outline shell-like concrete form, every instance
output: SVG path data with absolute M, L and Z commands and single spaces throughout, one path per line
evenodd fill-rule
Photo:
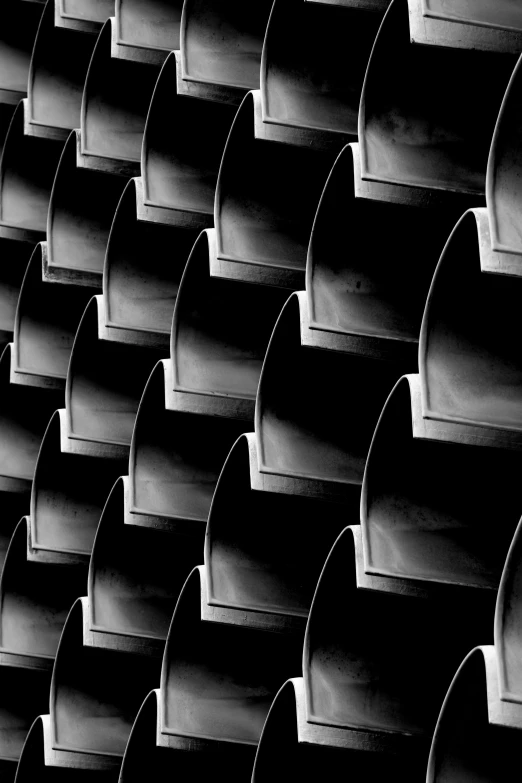
M 47 250 L 46 243 L 39 243 L 35 248 L 26 271 L 20 292 L 16 313 L 14 333 L 14 347 L 12 373 L 14 383 L 51 388 L 64 389 L 71 350 L 79 321 L 92 294 L 89 288 L 72 285 L 64 286 L 46 282 L 42 278 L 42 269 L 45 262 Z
M 114 15 L 114 6 L 115 0 L 55 0 L 55 26 L 82 32 L 99 32 L 103 24 L 109 17 Z
M 50 671 L 43 669 L 32 669 L 17 665 L 16 658 L 9 660 L 9 656 L 3 656 L 0 665 L 0 687 L 2 695 L 2 710 L 0 714 L 0 771 L 2 775 L 2 781 L 9 781 L 14 779 L 12 765 L 16 765 L 21 753 L 27 733 L 36 717 L 43 712 L 48 709 L 51 675 Z
M 114 342 L 107 339 L 103 333 L 104 323 L 103 296 L 95 296 L 89 301 L 80 322 L 71 353 L 66 384 L 66 406 L 67 436 L 70 450 L 82 453 L 122 457 L 128 454 L 135 419 L 143 389 L 151 371 L 161 354 L 154 349 Z
M 116 783 L 118 779 L 118 770 L 83 769 L 73 768 L 69 766 L 59 766 L 53 756 L 51 745 L 50 715 L 46 714 L 38 716 L 32 725 L 27 735 L 20 757 L 16 771 L 15 783 L 32 783 L 36 780 L 46 783 Z
M 139 176 L 141 148 L 146 117 L 159 69 L 154 65 L 119 59 L 111 56 L 112 26 L 116 21 L 112 18 L 104 24 L 95 46 L 86 79 L 81 110 L 81 125 L 80 166 L 130 176 Z
M 317 580 L 327 555 L 337 535 L 346 524 L 349 511 L 345 505 L 325 502 L 311 498 L 263 491 L 260 485 L 262 480 L 258 469 L 255 436 L 251 433 L 239 437 L 225 462 L 214 494 L 207 527 L 205 545 L 205 561 L 208 603 L 225 619 L 234 623 L 282 630 L 299 628 L 304 626 Z M 353 508 L 353 522 L 358 521 L 357 509 Z
M 134 428 L 129 461 L 129 520 L 136 524 L 183 529 L 187 527 L 204 531 L 214 490 L 225 459 L 233 444 L 250 424 L 242 420 L 210 415 L 202 415 L 166 408 L 166 398 L 172 388 L 172 374 L 169 360 L 164 360 L 155 366 L 144 390 Z
M 173 314 L 170 351 L 173 377 L 174 406 L 184 410 L 253 420 L 255 401 L 261 367 L 275 322 L 288 295 L 285 289 L 245 283 L 212 277 L 211 273 L 216 257 L 216 240 L 215 229 L 208 229 L 200 234 L 190 254 L 183 273 Z
M 511 726 L 502 725 L 493 712 L 490 698 L 496 683 L 494 675 L 494 653 L 491 647 L 479 648 L 471 651 L 457 671 L 443 703 L 433 740 L 426 777 L 427 783 L 475 783 L 482 780 L 491 783 L 508 783 L 512 778 L 512 771 L 518 760 L 522 723 L 513 722 Z M 520 704 L 508 706 L 520 709 Z
M 216 183 L 223 150 L 236 112 L 236 106 L 213 100 L 200 100 L 178 93 L 176 83 L 180 67 L 177 52 L 171 52 L 164 64 L 157 81 L 147 117 L 142 147 L 141 168 L 144 198 L 143 219 L 179 225 L 185 223 L 200 229 L 212 226 Z
M 246 5 L 240 0 L 224 0 L 217 5 L 210 0 L 187 0 L 183 6 L 180 37 L 182 76 L 186 91 L 195 96 L 205 98 L 217 97 L 224 102 L 239 103 L 247 90 L 259 88 L 260 61 L 264 36 L 273 0 L 253 0 Z
M 517 480 L 522 468 L 522 453 L 514 450 L 436 441 L 416 436 L 414 421 L 420 390 L 418 376 L 407 376 L 400 379 L 388 398 L 375 430 L 366 465 L 362 492 L 361 519 L 365 548 L 365 571 L 376 574 L 497 589 L 506 556 L 520 516 L 520 503 Z M 496 520 L 493 534 L 491 520 Z M 503 513 L 498 512 L 500 499 Z
M 323 569 L 313 601 L 304 642 L 303 671 L 306 700 L 306 721 L 322 726 L 326 745 L 335 737 L 335 729 L 344 731 L 344 748 L 365 749 L 367 742 L 380 743 L 381 750 L 392 749 L 403 758 L 404 768 L 419 779 L 426 764 L 428 750 L 441 702 L 459 662 L 478 639 L 487 639 L 490 634 L 494 596 L 474 596 L 470 590 L 433 588 L 409 581 L 371 576 L 364 573 L 360 527 L 345 528 L 335 543 Z
M 104 267 L 103 297 L 105 329 L 111 340 L 163 348 L 168 352 L 173 310 L 184 266 L 198 232 L 179 226 L 164 225 L 139 220 L 139 208 L 142 201 L 141 179 L 137 178 L 129 181 L 118 204 L 108 241 Z
M 308 250 L 306 285 L 310 328 L 314 341 L 320 346 L 351 351 L 358 345 L 366 345 L 367 349 L 401 357 L 415 369 L 417 361 L 418 340 L 423 309 L 435 267 L 448 236 L 462 211 L 455 209 L 444 209 L 430 203 L 400 201 L 411 191 L 395 186 L 361 180 L 359 144 L 346 145 L 338 156 L 330 173 L 317 208 Z M 376 227 L 369 243 L 368 226 Z M 419 263 L 419 246 L 423 246 L 423 262 Z
M 522 221 L 520 217 L 520 208 L 522 204 L 522 188 L 519 181 L 519 177 L 522 170 L 522 157 L 518 143 L 522 129 L 522 112 L 520 108 L 522 93 L 522 66 L 519 60 L 507 88 L 499 114 L 491 146 L 487 172 L 486 193 L 491 234 L 491 243 L 493 250 L 508 254 L 517 274 L 522 275 Z
M 256 756 L 251 783 L 283 783 L 295 775 L 304 783 L 312 783 L 323 776 L 325 769 L 341 769 L 348 779 L 363 780 L 373 783 L 378 783 L 384 779 L 398 779 L 412 783 L 417 779 L 405 766 L 399 757 L 369 743 L 364 750 L 357 751 L 345 746 L 340 731 L 334 739 L 323 737 L 321 727 L 307 722 L 303 678 L 295 678 L 286 682 L 277 693 L 266 719 Z
M 161 655 L 178 595 L 190 571 L 201 560 L 203 539 L 202 531 L 195 535 L 190 531 L 165 532 L 125 523 L 125 498 L 127 477 L 118 479 L 110 493 L 99 522 L 90 563 L 88 590 L 89 604 L 89 629 L 95 641 L 96 646 Z
M 11 383 L 11 371 L 13 363 L 13 345 L 9 344 L 4 350 L 0 359 L 0 489 L 4 491 L 29 491 L 32 481 L 40 444 L 52 412 L 63 404 L 63 391 L 23 386 Z
M 125 470 L 125 462 L 80 454 L 69 454 L 61 448 L 66 440 L 65 410 L 55 411 L 50 421 L 40 448 L 31 495 L 31 536 L 29 556 L 37 560 L 54 563 L 87 562 L 90 555 L 99 519 L 108 494 L 117 477 Z
M 28 3 L 17 0 L 4 0 L 0 13 L 0 101 L 3 106 L 15 105 L 26 96 L 31 55 L 42 12 L 42 6 L 35 3 Z
M 522 636 L 522 625 L 520 617 L 520 608 L 522 604 L 522 524 L 519 524 L 511 545 L 505 564 L 497 600 L 494 631 L 499 683 L 500 698 L 517 704 L 520 721 L 520 728 L 522 728 L 522 670 L 519 653 Z
M 24 116 L 26 100 L 19 103 L 13 115 L 5 141 L 0 166 L 0 235 L 35 242 L 45 239 L 46 223 L 52 185 L 64 142 L 24 135 Z
M 429 189 L 475 194 L 478 198 L 484 194 L 487 157 L 501 101 L 515 63 L 514 55 L 442 47 L 420 46 L 410 42 L 408 15 L 408 0 L 393 0 L 380 27 L 369 62 L 361 99 L 359 126 L 363 178 Z M 486 82 L 488 91 L 481 89 Z M 473 206 L 482 206 L 478 200 Z
M 218 275 L 247 281 L 302 288 L 309 238 L 317 203 L 334 159 L 334 154 L 291 145 L 285 145 L 256 139 L 254 133 L 255 116 L 261 117 L 261 91 L 253 91 L 246 95 L 237 113 L 223 154 L 216 192 L 215 211 L 215 223 L 217 234 Z M 303 172 L 306 172 L 306 187 L 303 187 Z
M 87 598 L 81 598 L 74 603 L 62 632 L 52 676 L 50 699 L 51 735 L 52 748 L 67 765 L 103 769 L 117 768 L 120 764 L 134 719 L 145 696 L 158 682 L 160 666 L 156 658 L 90 647 L 86 626 L 88 619 Z
M 290 296 L 282 311 L 273 332 L 264 361 L 258 390 L 255 419 L 259 467 L 269 487 L 276 491 L 341 498 L 357 504 L 367 454 L 374 428 L 385 400 L 401 372 L 399 364 L 357 355 L 302 346 L 302 321 L 306 321 L 307 302 L 305 291 Z
M 126 183 L 125 178 L 107 173 L 87 170 L 77 165 L 80 136 L 79 131 L 73 131 L 66 142 L 54 180 L 47 220 L 47 255 L 44 265 L 44 275 L 48 279 L 56 282 L 101 287 L 103 266 L 112 220 Z
M 162 64 L 170 51 L 179 50 L 180 42 L 180 28 L 183 0 L 115 0 L 115 41 L 113 41 L 113 55 L 125 59 Z
M 231 748 L 236 744 L 238 753 L 250 754 L 252 760 L 271 701 L 289 673 L 298 670 L 300 663 L 300 638 L 221 623 L 207 603 L 204 567 L 193 570 L 183 587 L 172 620 L 162 665 L 160 718 L 162 733 L 169 735 L 170 744 L 182 750 L 208 746 Z
M 28 88 L 26 126 L 26 134 L 65 140 L 72 129 L 79 127 L 83 88 L 89 64 L 96 39 L 93 34 L 69 30 L 55 26 L 55 2 L 51 0 L 45 5 L 35 41 L 28 78 Z
M 34 668 L 51 668 L 65 620 L 74 600 L 85 592 L 87 572 L 85 565 L 65 566 L 38 563 L 27 559 L 29 527 L 29 518 L 22 518 L 14 532 L 10 543 L 0 581 L 0 654 L 7 652 L 22 657 L 24 665 Z
M 18 492 L 0 491 L 0 508 L 1 512 L 0 533 L 0 575 L 6 555 L 10 543 L 11 537 L 21 517 L 29 513 L 30 503 L 30 484 L 26 489 Z
M 345 144 L 356 139 L 359 101 L 367 63 L 383 14 L 357 7 L 326 8 L 320 4 L 307 4 L 299 0 L 275 0 L 264 40 L 261 68 L 262 126 L 256 129 L 256 136 L 277 141 L 316 146 L 332 146 L 338 150 Z
M 228 750 L 220 747 L 217 753 L 207 746 L 202 748 L 194 742 L 190 752 L 170 746 L 168 736 L 160 734 L 160 690 L 154 690 L 146 697 L 134 723 L 124 755 L 118 783 L 140 783 L 150 775 L 155 781 L 168 780 L 174 775 L 180 783 L 189 783 L 193 780 L 202 780 L 216 775 L 234 783 L 241 783 L 249 779 L 253 758 L 249 748 L 244 753 L 235 745 Z
M 2 258 L 2 263 L 0 267 L 0 350 L 3 350 L 7 343 L 12 342 L 15 328 L 15 319 L 18 299 L 21 287 L 28 264 L 34 249 L 34 243 L 4 238 L 0 238 L 0 251 Z
M 410 20 L 410 33 L 414 43 L 469 49 L 482 49 L 488 51 L 519 53 L 522 47 L 522 12 L 518 3 L 511 0 L 482 0 L 470 3 L 466 0 L 413 0 L 409 0 Z
M 427 300 L 421 331 L 419 351 L 419 368 L 422 384 L 423 415 L 433 419 L 515 432 L 519 440 L 522 430 L 522 405 L 521 401 L 522 371 L 518 341 L 519 321 L 517 312 L 522 286 L 521 278 L 482 273 L 480 261 L 480 234 L 475 213 L 470 211 L 464 214 L 449 238 L 436 270 Z

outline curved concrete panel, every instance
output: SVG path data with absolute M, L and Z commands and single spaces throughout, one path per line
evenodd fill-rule
M 17 0 L 6 0 L 2 5 L 0 16 L 0 98 L 3 105 L 15 105 L 26 95 L 31 55 L 42 12 L 42 6 L 35 3 L 21 3 Z
M 86 561 L 90 555 L 99 519 L 108 494 L 115 480 L 125 469 L 125 462 L 64 452 L 61 447 L 65 438 L 64 409 L 53 414 L 45 434 L 37 461 L 31 499 L 31 546 L 35 557 L 53 562 L 71 562 Z
M 229 749 L 235 743 L 247 755 L 250 747 L 252 761 L 268 709 L 275 694 L 290 673 L 299 668 L 299 638 L 294 640 L 284 635 L 207 621 L 202 616 L 205 600 L 204 568 L 193 569 L 181 592 L 173 617 L 165 650 L 161 678 L 161 729 L 163 733 L 178 738 L 178 748 L 188 748 L 194 740 L 222 743 Z
M 179 50 L 180 42 L 180 28 L 183 0 L 116 0 L 115 5 L 117 56 L 127 59 L 162 64 L 170 51 Z
M 333 542 L 352 512 L 353 523 L 358 522 L 358 509 L 314 499 L 258 490 L 259 476 L 254 434 L 240 436 L 233 446 L 225 462 L 214 493 L 207 526 L 205 545 L 205 564 L 209 603 L 220 610 L 224 617 L 237 617 L 236 623 L 248 625 L 265 625 L 268 629 L 300 627 L 307 616 L 317 579 Z
M 456 673 L 443 704 L 433 739 L 426 779 L 428 783 L 475 783 L 480 780 L 494 783 L 506 783 L 511 779 L 513 766 L 516 762 L 520 740 L 520 730 L 493 725 L 489 720 L 486 664 L 482 648 L 476 648 L 469 653 Z
M 158 78 L 148 113 L 143 140 L 141 166 L 144 193 L 145 213 L 144 218 L 160 222 L 190 221 L 197 229 L 213 225 L 214 198 L 218 172 L 224 148 L 236 110 L 235 106 L 215 101 L 194 99 L 179 93 L 174 87 L 179 67 L 175 52 L 171 52 L 165 62 Z
M 76 769 L 66 766 L 59 766 L 52 763 L 52 750 L 50 746 L 50 715 L 39 715 L 32 725 L 27 735 L 16 771 L 15 783 L 32 783 L 36 780 L 47 783 L 116 783 L 118 778 L 117 771 L 111 771 L 95 769 Z
M 24 102 L 20 102 L 15 111 L 6 137 L 0 164 L 0 230 L 3 235 L 10 235 L 16 239 L 27 239 L 34 242 L 45 239 L 46 223 L 52 184 L 63 147 L 63 142 L 24 135 Z
M 52 747 L 58 751 L 66 752 L 72 766 L 85 766 L 85 760 L 90 758 L 97 765 L 101 767 L 120 764 L 134 719 L 145 696 L 157 682 L 159 674 L 159 663 L 152 658 L 94 648 L 84 645 L 83 630 L 88 617 L 87 598 L 75 601 L 66 621 L 59 644 L 51 684 L 50 704 Z M 73 758 L 76 753 L 78 761 L 74 765 Z
M 39 447 L 52 412 L 63 403 L 63 392 L 17 385 L 10 383 L 13 347 L 10 343 L 4 350 L 0 359 L 0 485 L 2 489 L 18 491 L 27 491 L 33 478 Z
M 0 575 L 12 535 L 18 523 L 23 516 L 29 513 L 30 501 L 30 485 L 26 489 L 18 492 L 0 491 L 0 507 L 2 510 L 2 516 L 0 524 Z
M 36 717 L 48 708 L 49 689 L 51 674 L 48 670 L 30 669 L 3 662 L 0 666 L 0 685 L 2 696 L 2 709 L 0 713 L 0 770 L 4 780 L 4 771 L 9 768 L 8 762 L 16 763 L 20 756 L 27 733 Z
M 361 181 L 359 145 L 353 144 L 345 147 L 336 160 L 328 178 L 318 205 L 308 248 L 306 283 L 310 327 L 320 340 L 331 340 L 339 350 L 345 343 L 348 350 L 355 338 L 390 353 L 404 354 L 414 368 L 417 363 L 417 346 L 423 309 L 435 267 L 448 236 L 462 210 L 442 209 L 432 204 L 395 203 L 380 198 L 395 187 Z M 423 248 L 423 261 L 419 264 L 419 247 Z
M 139 219 L 137 204 L 141 197 L 140 180 L 132 179 L 127 184 L 117 208 L 108 241 L 104 267 L 104 313 L 105 325 L 111 340 L 160 347 L 168 350 L 173 309 L 186 260 L 198 232 L 175 226 L 146 222 Z
M 512 259 L 517 265 L 518 274 L 522 274 L 522 222 L 520 218 L 520 207 L 522 203 L 522 190 L 519 180 L 522 164 L 518 141 L 522 130 L 522 113 L 520 109 L 520 103 L 522 92 L 522 66 L 519 60 L 507 88 L 498 118 L 491 146 L 487 172 L 486 193 L 491 232 L 491 243 L 494 250 L 517 255 Z
M 0 651 L 29 657 L 35 666 L 43 668 L 46 662 L 51 664 L 56 652 L 61 632 L 71 605 L 86 589 L 87 568 L 81 565 L 67 566 L 35 563 L 27 559 L 29 520 L 23 517 L 13 534 L 5 561 L 0 582 Z
M 497 275 L 486 275 L 481 272 L 477 217 L 473 212 L 467 212 L 459 222 L 448 240 L 436 270 L 426 304 L 419 349 L 419 368 L 421 377 L 423 415 L 429 418 L 518 432 L 522 431 L 522 413 L 521 396 L 522 374 L 517 338 L 519 326 L 517 312 L 522 284 L 520 278 Z
M 55 2 L 47 2 L 43 12 L 35 41 L 28 78 L 28 91 L 26 125 L 27 133 L 45 138 L 66 139 L 70 131 L 80 126 L 80 111 L 84 84 L 89 64 L 96 39 L 94 35 L 55 27 Z
M 513 55 L 417 45 L 410 43 L 408 16 L 408 0 L 393 0 L 381 25 L 369 63 L 362 94 L 359 119 L 359 138 L 361 149 L 363 178 L 423 188 L 474 194 L 479 197 L 484 193 L 487 157 L 501 101 L 515 62 Z M 482 87 L 486 82 L 489 86 L 486 94 Z M 473 206 L 482 206 L 478 200 Z
M 264 40 L 261 67 L 261 83 L 263 135 L 274 140 L 315 146 L 324 143 L 339 150 L 345 143 L 356 140 L 359 102 L 365 71 L 375 37 L 383 15 L 356 7 L 325 8 L 320 4 L 307 4 L 297 0 L 275 0 Z
M 189 256 L 184 270 L 173 314 L 170 352 L 172 365 L 174 398 L 180 407 L 197 412 L 253 419 L 255 400 L 262 363 L 274 324 L 288 295 L 287 290 L 211 277 L 213 263 L 216 256 L 216 238 L 214 229 L 208 229 L 199 235 Z
M 306 294 L 302 292 L 290 296 L 282 311 L 273 332 L 265 358 L 259 384 L 256 408 L 256 431 L 259 466 L 262 473 L 285 477 L 286 485 L 284 491 L 302 494 L 326 493 L 326 497 L 358 497 L 368 450 L 375 425 L 387 395 L 400 374 L 399 365 L 372 359 L 365 356 L 303 347 L 301 343 L 301 321 L 306 313 Z
M 520 608 L 522 600 L 522 526 L 519 524 L 512 541 L 506 560 L 498 594 L 494 627 L 495 635 L 495 646 L 498 670 L 500 698 L 522 705 L 522 669 L 519 652 L 522 639 L 522 624 L 520 618 Z
M 30 242 L 24 242 L 12 239 L 0 238 L 0 251 L 3 261 L 0 267 L 0 350 L 4 349 L 7 343 L 12 341 L 15 328 L 15 320 L 17 305 L 21 287 L 28 264 L 34 249 L 34 244 Z
M 312 605 L 304 643 L 303 668 L 309 722 L 355 731 L 351 747 L 365 747 L 360 732 L 390 733 L 389 739 L 395 738 L 397 753 L 426 755 L 440 705 L 458 663 L 474 643 L 489 637 L 492 617 L 492 598 L 474 600 L 470 591 L 457 589 L 425 591 L 408 581 L 366 576 L 363 571 L 360 533 L 356 527 L 345 529 L 334 545 L 321 574 Z
M 413 41 L 422 44 L 431 44 L 469 49 L 479 49 L 506 52 L 519 53 L 522 45 L 522 11 L 514 0 L 502 0 L 492 3 L 485 0 L 470 3 L 466 0 L 409 0 L 410 10 L 410 31 Z
M 126 183 L 125 178 L 101 172 L 90 171 L 77 166 L 77 153 L 80 141 L 78 132 L 72 132 L 67 141 L 55 176 L 47 221 L 47 257 L 44 273 L 47 278 L 59 282 L 72 282 L 81 285 L 100 287 L 105 254 L 113 217 Z
M 413 423 L 417 386 L 411 388 L 412 376 L 400 379 L 388 398 L 376 427 L 365 468 L 361 507 L 361 521 L 365 545 L 365 567 L 367 572 L 389 576 L 435 581 L 497 589 L 508 549 L 520 516 L 520 502 L 516 482 L 521 470 L 522 453 L 513 450 L 434 441 L 415 437 Z M 490 524 L 496 519 L 494 535 Z M 502 508 L 501 519 L 498 513 L 500 502 Z
M 215 222 L 217 234 L 217 253 L 223 269 L 219 276 L 233 276 L 247 281 L 298 287 L 302 285 L 308 243 L 317 203 L 333 161 L 333 154 L 303 148 L 256 140 L 254 133 L 254 114 L 261 116 L 260 94 L 257 90 L 246 95 L 239 109 L 231 129 L 224 152 L 218 179 L 215 204 Z M 306 172 L 306 187 L 303 187 L 303 172 Z M 226 267 L 231 267 L 228 275 Z
M 123 650 L 142 647 L 146 651 L 161 654 L 178 595 L 190 571 L 201 559 L 204 535 L 185 535 L 154 530 L 125 523 L 125 478 L 119 478 L 112 489 L 100 518 L 90 562 L 88 590 L 89 602 L 89 627 L 96 637 L 98 646 L 116 644 Z
M 23 384 L 51 388 L 64 389 L 70 355 L 76 331 L 82 314 L 92 294 L 88 288 L 73 285 L 63 286 L 42 281 L 42 270 L 46 255 L 46 243 L 39 243 L 34 250 L 24 277 L 19 296 L 14 329 L 13 381 Z
M 159 70 L 157 66 L 123 60 L 111 57 L 111 25 L 115 22 L 111 19 L 104 24 L 95 46 L 86 79 L 81 110 L 81 146 L 82 166 L 133 176 L 139 175 L 139 165 L 144 127 L 148 109 Z
M 183 81 L 191 82 L 191 90 L 205 98 L 205 87 L 220 85 L 223 99 L 227 102 L 239 102 L 244 91 L 258 88 L 262 45 L 273 0 L 254 0 L 246 5 L 240 0 L 223 0 L 218 4 L 203 0 L 189 0 L 184 3 L 181 23 L 180 42 Z
M 123 457 L 128 453 L 135 420 L 142 392 L 151 371 L 161 354 L 152 349 L 112 342 L 99 337 L 99 325 L 103 323 L 103 303 L 101 295 L 90 300 L 80 321 L 72 349 L 69 365 L 65 392 L 68 436 L 71 448 L 90 453 L 98 454 L 105 453 Z
M 165 407 L 165 395 L 173 385 L 169 360 L 164 360 L 155 366 L 144 390 L 134 428 L 129 461 L 130 487 L 130 514 L 135 524 L 172 527 L 187 526 L 204 530 L 215 486 L 224 461 L 232 445 L 248 424 L 244 421 L 172 410 Z
M 114 15 L 114 0 L 55 0 L 55 26 L 80 31 L 94 32 L 98 33 L 104 22 L 112 15 Z

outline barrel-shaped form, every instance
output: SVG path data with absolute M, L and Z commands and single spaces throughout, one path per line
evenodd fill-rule
M 162 63 L 170 51 L 179 49 L 180 43 L 180 28 L 183 0 L 116 0 L 115 7 L 117 56 L 127 59 L 148 62 Z
M 133 179 L 128 182 L 116 210 L 107 246 L 104 269 L 104 319 L 112 340 L 141 344 L 157 345 L 168 349 L 173 310 L 183 269 L 193 243 L 197 236 L 197 232 L 186 228 L 142 221 L 138 219 L 137 201 L 142 196 L 138 180 Z
M 141 165 L 146 211 L 150 219 L 174 223 L 182 217 L 201 228 L 212 225 L 215 191 L 219 167 L 224 148 L 236 110 L 235 105 L 209 100 L 200 100 L 181 94 L 175 88 L 178 66 L 177 53 L 172 52 L 166 60 L 158 78 L 148 113 L 143 140 Z
M 400 373 L 399 365 L 358 355 L 305 347 L 301 346 L 301 320 L 306 309 L 306 293 L 292 294 L 283 308 L 273 332 L 264 362 L 259 385 L 256 407 L 256 431 L 259 466 L 262 473 L 282 475 L 288 480 L 288 492 L 292 483 L 296 492 L 308 494 L 315 481 L 318 492 L 344 496 L 358 497 L 370 440 L 382 406 Z
M 74 282 L 82 285 L 101 286 L 101 278 L 108 238 L 114 214 L 125 185 L 125 178 L 107 173 L 87 170 L 77 166 L 77 154 L 80 142 L 78 131 L 71 133 L 67 141 L 57 170 L 50 201 L 47 222 L 47 258 L 44 272 L 47 278 L 60 282 Z
M 320 4 L 307 4 L 297 0 L 275 0 L 264 40 L 261 68 L 261 88 L 264 130 L 269 136 L 274 124 L 282 134 L 282 140 L 316 144 L 325 141 L 339 148 L 357 136 L 357 119 L 360 95 L 367 63 L 382 15 L 360 7 L 346 8 L 325 8 Z
M 15 328 L 15 319 L 18 299 L 23 279 L 30 259 L 34 249 L 34 243 L 4 238 L 0 238 L 0 252 L 3 260 L 0 266 L 0 345 L 2 351 L 6 344 L 12 341 Z
M 165 360 L 157 364 L 151 374 L 142 397 L 134 429 L 129 460 L 130 494 L 130 512 L 136 524 L 176 526 L 182 523 L 204 530 L 215 486 L 224 461 L 232 445 L 248 425 L 243 421 L 216 416 L 182 412 L 165 408 L 165 397 L 172 385 L 170 362 Z
M 306 276 L 306 285 L 310 326 L 314 333 L 325 333 L 348 342 L 353 335 L 383 346 L 383 350 L 404 352 L 414 367 L 423 308 L 435 267 L 448 236 L 461 213 L 453 209 L 441 209 L 432 205 L 397 203 L 383 198 L 395 187 L 361 181 L 359 145 L 353 144 L 345 147 L 336 160 L 326 183 L 317 210 L 309 243 Z M 422 247 L 422 263 L 418 262 Z
M 92 648 L 84 644 L 83 625 L 87 620 L 87 598 L 76 600 L 69 614 L 60 640 L 51 683 L 50 703 L 52 747 L 59 751 L 67 751 L 72 764 L 72 754 L 78 754 L 78 765 L 84 765 L 83 760 L 90 757 L 98 760 L 100 764 L 119 764 L 136 714 L 146 694 L 156 685 L 159 674 L 159 663 L 154 659 L 136 655 Z
M 13 363 L 13 347 L 10 343 L 4 350 L 0 359 L 0 481 L 3 489 L 28 490 L 33 477 L 40 444 L 52 412 L 63 404 L 63 391 L 21 386 L 10 383 L 11 367 Z
M 39 136 L 66 139 L 70 131 L 80 126 L 80 113 L 83 89 L 89 64 L 96 39 L 93 34 L 69 30 L 55 26 L 55 2 L 49 1 L 45 6 L 38 30 L 32 55 L 28 81 L 27 117 L 28 133 Z
M 511 779 L 513 766 L 516 762 L 520 740 L 520 729 L 490 724 L 488 712 L 488 683 L 484 650 L 477 647 L 469 653 L 455 675 L 442 706 L 433 740 L 426 777 L 427 783 L 474 783 L 479 780 L 486 780 L 492 783 L 506 783 Z
M 436 270 L 427 301 L 422 325 L 419 352 L 419 367 L 422 385 L 423 414 L 429 418 L 521 432 L 522 428 L 522 406 L 521 401 L 522 367 L 518 343 L 519 325 L 517 311 L 522 285 L 520 277 L 485 274 L 481 272 L 477 215 L 471 210 L 463 216 L 449 238 Z
M 22 518 L 14 532 L 10 543 L 0 581 L 0 651 L 26 656 L 34 660 L 34 666 L 43 667 L 54 658 L 61 632 L 72 603 L 85 592 L 87 571 L 84 565 L 67 566 L 36 563 L 27 559 L 29 518 Z
M 183 6 L 180 37 L 183 79 L 191 83 L 192 89 L 198 86 L 219 85 L 226 100 L 234 102 L 245 90 L 258 88 L 261 56 L 263 40 L 273 0 L 253 0 L 247 6 L 240 0 L 225 0 L 217 5 L 207 0 L 187 0 Z
M 522 453 L 514 450 L 428 440 L 413 436 L 413 417 L 420 390 L 418 376 L 407 376 L 398 381 L 386 403 L 377 425 L 367 459 L 362 491 L 361 520 L 365 543 L 365 570 L 382 575 L 444 582 L 494 589 L 498 587 L 504 563 L 521 511 L 516 477 L 520 474 Z
M 143 134 L 147 112 L 158 73 L 158 66 L 124 60 L 111 57 L 111 25 L 115 21 L 111 19 L 104 24 L 96 43 L 86 79 L 81 111 L 81 152 L 86 166 L 109 171 L 124 173 L 128 176 L 139 174 L 139 164 Z
M 190 741 L 196 739 L 239 745 L 247 754 L 250 746 L 252 759 L 270 703 L 289 673 L 299 667 L 299 639 L 294 640 L 280 634 L 202 620 L 202 605 L 205 601 L 204 569 L 200 567 L 190 574 L 180 595 L 173 617 L 165 650 L 161 679 L 161 731 L 178 739 L 179 747 L 190 747 Z
M 99 325 L 103 323 L 103 303 L 101 295 L 91 299 L 85 310 L 78 328 L 71 354 L 66 383 L 66 402 L 68 437 L 73 442 L 71 446 L 88 451 L 114 453 L 120 456 L 126 452 L 130 444 L 135 419 L 142 391 L 151 370 L 159 357 L 154 349 L 128 345 L 99 338 Z
M 224 612 L 240 614 L 246 624 L 266 622 L 266 626 L 277 628 L 300 624 L 307 616 L 316 583 L 324 562 L 333 542 L 346 523 L 349 510 L 343 505 L 292 495 L 262 491 L 252 488 L 260 483 L 254 433 L 240 436 L 230 451 L 217 484 L 210 510 L 205 543 L 205 561 L 209 603 Z M 357 509 L 353 508 L 353 523 L 358 521 Z
M 99 32 L 103 24 L 110 16 L 114 15 L 114 0 L 55 0 L 56 5 L 55 10 L 55 22 L 56 26 L 78 31 Z
M 33 722 L 38 715 L 48 709 L 49 689 L 51 678 L 50 671 L 43 669 L 30 669 L 3 662 L 0 666 L 0 684 L 2 695 L 2 709 L 0 715 L 0 769 L 3 779 L 9 780 L 9 762 L 16 763 L 19 758 L 28 732 Z
M 50 421 L 38 456 L 31 496 L 31 546 L 36 556 L 53 561 L 86 561 L 90 555 L 99 519 L 108 494 L 117 477 L 125 470 L 125 462 L 98 457 L 64 452 L 61 447 L 65 437 L 65 413 L 63 409 L 54 414 Z
M 117 770 L 83 769 L 76 769 L 69 766 L 62 766 L 49 763 L 52 753 L 50 737 L 50 716 L 47 714 L 38 716 L 32 725 L 27 735 L 20 757 L 16 771 L 15 783 L 31 783 L 36 780 L 46 783 L 98 783 L 115 783 L 118 779 Z
M 171 335 L 171 356 L 174 386 L 174 396 L 184 407 L 220 415 L 253 417 L 255 399 L 262 363 L 273 327 L 289 292 L 282 289 L 211 277 L 212 263 L 216 256 L 215 229 L 208 229 L 200 234 L 190 254 L 184 270 L 174 310 Z
M 47 214 L 53 181 L 63 146 L 63 142 L 24 135 L 24 102 L 20 102 L 15 111 L 6 137 L 0 164 L 0 227 L 11 230 L 15 237 L 28 238 L 33 241 L 45 238 Z
M 90 562 L 88 593 L 90 614 L 89 621 L 90 630 L 109 637 L 122 636 L 119 642 L 123 647 L 134 642 L 146 646 L 147 642 L 157 643 L 152 647 L 162 649 L 158 643 L 166 638 L 171 618 L 179 592 L 191 570 L 201 560 L 203 537 L 201 531 L 196 535 L 159 531 L 144 527 L 125 524 L 125 478 L 119 478 L 112 489 L 100 519 Z
M 360 561 L 360 534 L 356 528 L 347 528 L 336 541 L 323 569 L 312 604 L 304 645 L 303 668 L 307 702 L 307 720 L 321 725 L 374 732 L 390 732 L 396 736 L 397 749 L 419 761 L 415 751 L 427 752 L 441 702 L 459 661 L 477 641 L 491 635 L 492 599 L 474 601 L 469 591 L 458 590 L 424 592 L 410 582 L 365 576 Z
M 380 27 L 369 62 L 362 94 L 359 118 L 359 140 L 361 145 L 363 177 L 416 187 L 482 195 L 484 191 L 488 152 L 502 98 L 515 62 L 513 55 L 430 46 L 418 46 L 410 42 L 408 18 L 408 0 L 393 0 Z
M 69 360 L 75 334 L 86 305 L 91 297 L 90 289 L 80 286 L 70 285 L 64 286 L 42 281 L 42 270 L 47 252 L 46 243 L 38 243 L 32 255 L 21 288 L 17 306 L 14 332 L 13 379 L 17 382 L 29 385 L 58 388 L 64 388 Z
M 238 111 L 225 147 L 217 184 L 215 208 L 215 222 L 217 234 L 217 252 L 221 267 L 233 267 L 229 274 L 247 281 L 289 285 L 293 287 L 302 287 L 308 242 L 318 200 L 333 161 L 333 154 L 315 150 L 254 139 L 254 114 L 261 112 L 260 91 L 247 93 Z M 306 187 L 302 185 L 305 171 Z

